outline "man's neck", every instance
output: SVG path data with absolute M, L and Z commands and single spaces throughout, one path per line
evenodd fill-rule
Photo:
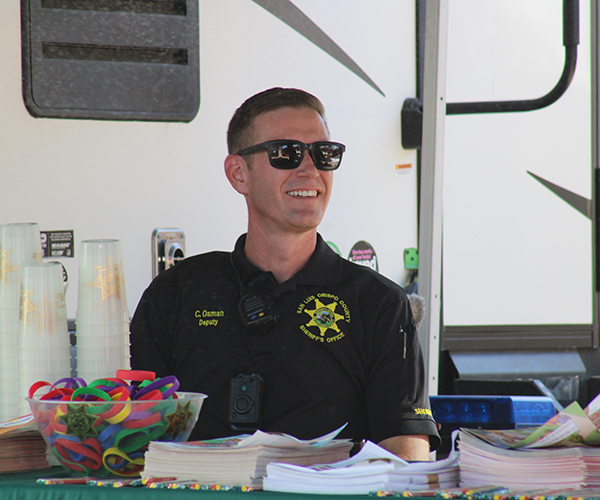
M 316 248 L 317 234 L 316 230 L 307 232 L 282 235 L 275 237 L 267 237 L 265 233 L 260 231 L 254 231 L 250 228 L 247 235 L 244 250 L 247 259 L 261 270 L 272 272 L 278 283 L 283 283 L 299 272 L 306 264 Z

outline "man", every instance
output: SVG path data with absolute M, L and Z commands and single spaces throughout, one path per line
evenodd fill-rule
M 256 428 L 273 432 L 284 432 L 302 439 L 315 438 L 347 424 L 339 436 L 370 440 L 408 460 L 428 460 L 430 448 L 440 443 L 424 388 L 423 362 L 409 302 L 403 289 L 370 269 L 350 263 L 333 252 L 316 231 L 331 197 L 333 172 L 339 165 L 346 146 L 330 141 L 322 103 L 315 97 L 300 90 L 273 88 L 251 97 L 235 113 L 228 128 L 228 154 L 224 163 L 226 175 L 233 188 L 245 197 L 248 210 L 248 232 L 238 239 L 233 253 L 213 252 L 189 258 L 158 276 L 143 295 L 131 325 L 131 367 L 152 370 L 159 376 L 177 375 L 182 390 L 208 393 L 191 440 L 214 438 Z

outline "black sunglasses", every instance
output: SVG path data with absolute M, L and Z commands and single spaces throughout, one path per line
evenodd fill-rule
M 293 140 L 275 140 L 261 143 L 244 149 L 236 153 L 239 155 L 248 155 L 266 149 L 268 153 L 270 164 L 277 169 L 295 169 L 300 165 L 304 157 L 305 150 L 308 150 L 315 166 L 319 170 L 329 171 L 337 169 L 341 162 L 342 156 L 345 150 L 345 145 L 335 142 L 324 141 L 307 144 Z

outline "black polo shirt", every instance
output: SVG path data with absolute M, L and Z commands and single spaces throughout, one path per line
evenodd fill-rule
M 273 432 L 284 432 L 302 439 L 310 439 L 327 433 L 348 422 L 340 436 L 377 442 L 398 435 L 429 435 L 433 450 L 439 445 L 439 438 L 424 388 L 425 375 L 421 352 L 409 302 L 403 289 L 373 270 L 347 261 L 332 251 L 319 235 L 315 251 L 306 266 L 295 276 L 278 285 L 272 274 L 261 271 L 244 258 L 244 235 L 237 240 L 234 252 L 213 252 L 191 257 L 157 276 L 142 296 L 131 325 L 131 364 L 134 369 L 153 370 L 158 376 L 175 375 L 181 383 L 180 390 L 202 392 L 208 395 L 191 439 L 210 439 L 234 434 L 228 421 L 230 380 L 240 374 L 258 373 L 264 380 L 261 430 Z M 250 334 L 244 327 L 238 308 L 242 288 L 249 283 L 260 292 L 271 295 L 280 314 L 276 326 L 266 333 Z

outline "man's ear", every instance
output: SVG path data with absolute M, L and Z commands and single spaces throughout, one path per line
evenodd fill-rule
M 248 191 L 246 183 L 246 175 L 248 171 L 248 167 L 244 159 L 240 155 L 230 154 L 225 158 L 224 165 L 225 173 L 230 183 L 235 190 L 241 194 L 247 194 Z

